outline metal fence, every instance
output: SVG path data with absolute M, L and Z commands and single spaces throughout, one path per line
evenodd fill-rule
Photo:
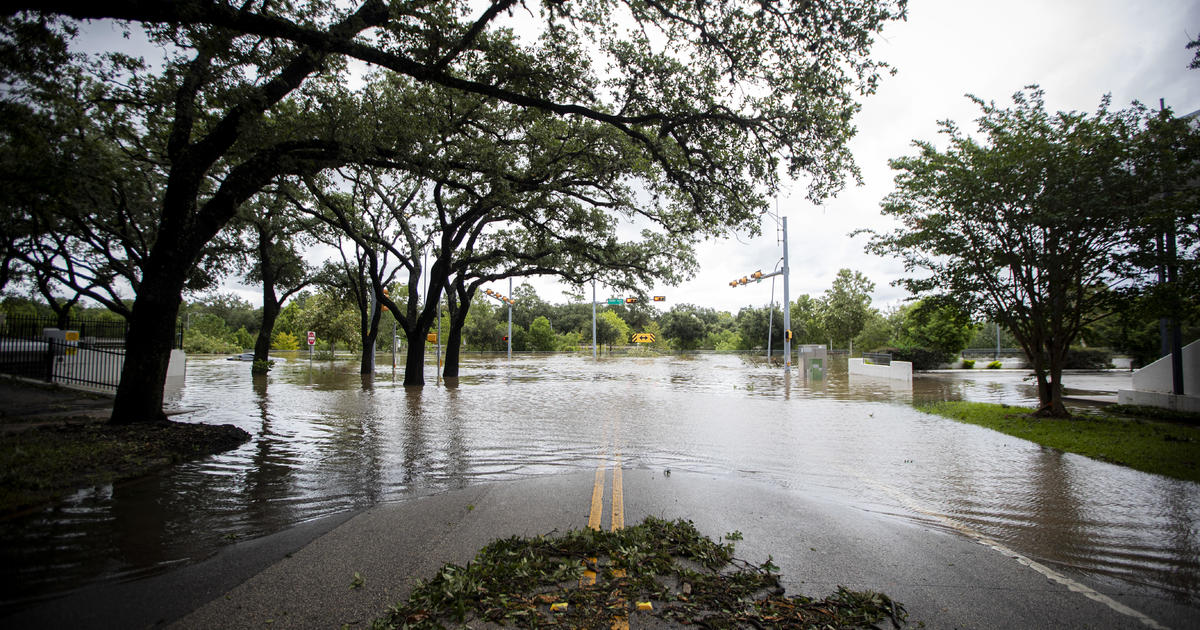
M 55 318 L 17 316 L 0 319 L 0 372 L 26 378 L 84 386 L 101 389 L 117 389 L 125 356 L 125 342 L 128 326 L 124 321 L 71 320 L 65 330 L 78 331 L 78 341 L 70 341 L 46 336 L 45 328 L 58 328 L 58 322 Z M 178 327 L 173 344 L 174 348 L 182 348 L 183 327 Z
M 865 364 L 889 366 L 892 360 L 892 355 L 889 353 L 875 353 L 865 352 L 861 354 Z
M 54 355 L 49 381 L 102 389 L 116 389 L 119 383 L 125 357 L 124 349 L 93 348 L 73 346 L 68 342 L 49 340 L 49 351 Z
M 971 348 L 965 349 L 961 352 L 961 356 L 966 357 L 971 357 L 1006 356 L 1024 356 L 1024 351 L 1019 348 L 1001 348 L 998 350 L 993 346 L 992 348 Z

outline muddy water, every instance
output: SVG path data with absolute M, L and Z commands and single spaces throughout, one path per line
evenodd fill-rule
M 842 363 L 816 381 L 737 356 L 592 359 L 570 356 L 504 358 L 467 356 L 458 383 L 407 390 L 393 380 L 389 365 L 367 380 L 355 373 L 357 364 L 280 362 L 267 379 L 251 379 L 247 363 L 189 359 L 186 383 L 172 404 L 197 410 L 183 419 L 239 425 L 255 437 L 242 448 L 132 483 L 91 489 L 36 513 L 0 523 L 6 609 L 94 580 L 132 579 L 206 557 L 222 547 L 318 517 L 474 484 L 593 469 L 600 448 L 615 439 L 627 467 L 687 471 L 740 477 L 939 527 L 970 529 L 1061 570 L 1123 580 L 1134 588 L 1194 603 L 1200 599 L 1200 484 L 1176 481 L 1056 452 L 1011 437 L 914 411 L 913 400 L 964 399 L 1030 404 L 1036 394 L 1019 372 L 989 373 L 985 379 L 941 375 L 919 376 L 911 386 L 849 378 Z M 1126 376 L 1079 376 L 1082 389 L 1113 389 Z M 602 434 L 609 418 L 619 418 L 617 436 Z

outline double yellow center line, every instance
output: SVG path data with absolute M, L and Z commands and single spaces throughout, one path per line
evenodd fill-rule
M 603 458 L 595 473 L 587 527 L 597 531 L 601 529 L 604 501 L 604 495 L 608 466 L 607 458 Z M 613 484 L 611 508 L 611 532 L 624 528 L 624 512 L 621 456 L 619 450 L 613 456 Z M 588 559 L 588 566 L 580 580 L 580 587 L 595 585 L 597 580 L 597 566 L 598 558 L 592 557 Z M 629 626 L 627 615 L 621 615 L 613 618 L 611 630 L 628 630 Z M 613 569 L 613 578 L 622 578 L 626 575 L 624 569 Z
M 601 529 L 603 506 L 603 499 L 608 467 L 607 462 L 602 462 L 597 468 L 595 475 L 588 521 L 588 528 L 599 531 Z M 614 455 L 613 474 L 613 489 L 611 509 L 611 531 L 616 531 L 624 528 L 623 494 L 621 456 L 619 452 Z

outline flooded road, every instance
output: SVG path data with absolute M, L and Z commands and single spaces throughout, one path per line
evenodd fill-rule
M 238 449 L 132 483 L 91 489 L 36 513 L 0 522 L 7 609 L 95 579 L 129 580 L 209 556 L 222 547 L 323 516 L 476 484 L 594 469 L 599 452 L 610 443 L 617 445 L 627 468 L 686 471 L 736 477 L 950 530 L 968 529 L 1061 570 L 1121 580 L 1134 589 L 1194 604 L 1200 602 L 1200 484 L 1172 480 L 1042 448 L 992 431 L 917 412 L 913 401 L 955 399 L 1032 404 L 1036 393 L 1017 371 L 992 374 L 982 381 L 949 374 L 919 375 L 910 386 L 887 381 L 849 379 L 842 363 L 816 382 L 738 355 L 593 359 L 581 356 L 464 357 L 461 380 L 447 385 L 405 390 L 385 366 L 371 379 L 357 375 L 357 363 L 278 362 L 269 378 L 251 379 L 248 363 L 190 358 L 185 386 L 174 396 L 172 405 L 197 410 L 181 420 L 236 424 L 254 437 Z M 1079 375 L 1082 389 L 1103 390 L 1128 375 Z

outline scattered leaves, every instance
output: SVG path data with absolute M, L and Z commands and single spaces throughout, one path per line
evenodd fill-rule
M 718 543 L 700 534 L 689 520 L 670 521 L 649 517 L 641 524 L 616 531 L 572 530 L 558 537 L 510 538 L 497 540 L 484 547 L 466 567 L 446 564 L 431 578 L 417 585 L 406 602 L 397 604 L 373 623 L 373 628 L 440 628 L 478 621 L 528 628 L 555 627 L 610 629 L 614 619 L 629 615 L 658 617 L 662 621 L 713 628 L 769 627 L 806 628 L 857 628 L 889 621 L 897 628 L 905 622 L 905 608 L 881 593 L 851 591 L 841 587 L 822 601 L 799 595 L 785 597 L 776 566 L 769 560 L 759 566 L 736 558 L 732 542 Z M 578 581 L 590 557 L 600 576 L 595 585 L 580 587 Z M 741 539 L 739 532 L 732 532 L 725 540 Z M 652 602 L 650 609 L 637 605 Z

